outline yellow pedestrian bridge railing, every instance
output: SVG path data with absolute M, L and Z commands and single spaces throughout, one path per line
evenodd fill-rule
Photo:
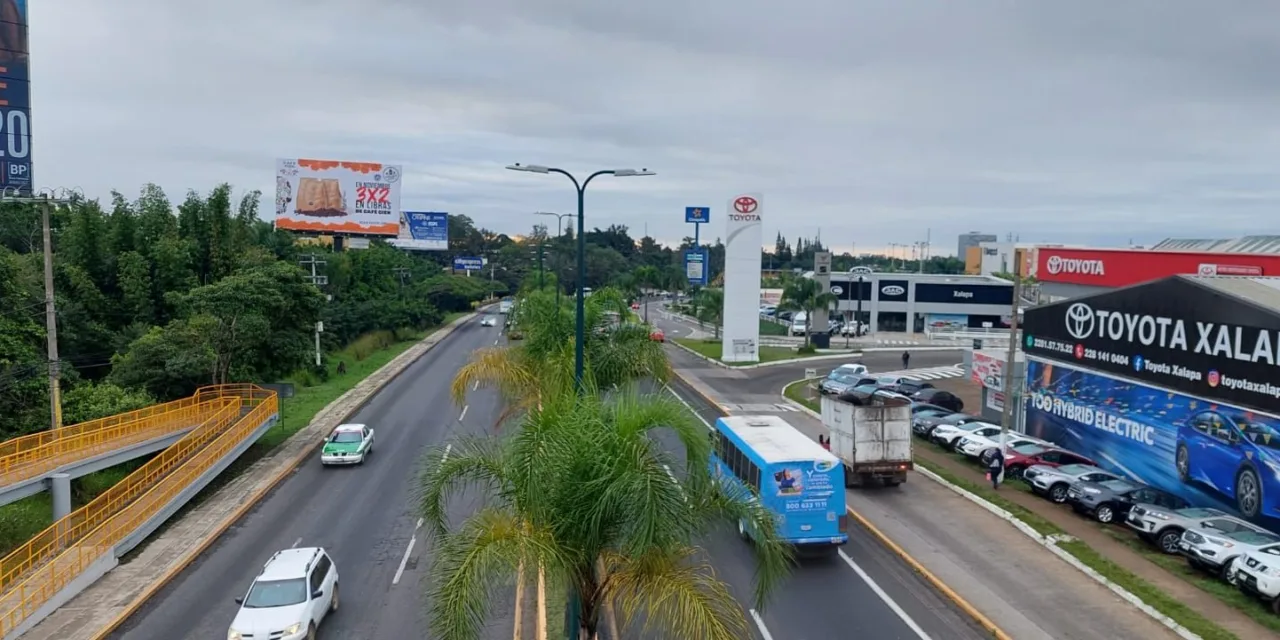
M 46 474 L 66 464 L 188 428 L 203 421 L 229 397 L 234 398 L 242 385 L 221 385 L 201 388 L 190 397 L 100 419 L 88 421 L 58 429 L 44 431 L 0 442 L 0 488 Z
M 197 404 L 219 404 L 196 428 L 91 502 L 58 521 L 0 561 L 0 636 L 7 635 L 94 563 L 113 552 L 113 547 L 150 520 L 185 489 L 278 413 L 278 399 L 275 393 L 252 385 L 222 385 L 202 389 L 196 394 Z

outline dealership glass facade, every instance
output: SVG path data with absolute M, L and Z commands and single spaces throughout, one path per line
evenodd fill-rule
M 864 275 L 861 288 L 856 275 L 850 279 L 849 274 L 832 273 L 831 284 L 840 288 L 838 311 L 848 317 L 852 317 L 860 299 L 863 321 L 869 323 L 871 331 L 920 332 L 943 327 L 992 328 L 1008 327 L 1013 294 L 1013 283 L 998 278 L 981 276 L 950 276 L 926 274 L 887 274 L 877 273 Z
M 1029 432 L 1089 456 L 1114 471 L 1177 494 L 1198 505 L 1228 509 L 1280 531 L 1280 425 L 1280 315 L 1264 302 L 1280 300 L 1280 284 L 1264 279 L 1177 276 L 1132 287 L 1031 309 L 1025 313 L 1023 347 L 1028 356 L 1026 425 Z

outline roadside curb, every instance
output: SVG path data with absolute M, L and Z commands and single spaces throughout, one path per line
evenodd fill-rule
M 292 443 L 315 439 L 315 432 L 327 429 L 312 429 L 317 425 L 336 425 L 358 412 L 383 388 L 395 380 L 411 365 L 450 336 L 460 326 L 477 315 L 478 309 L 438 329 L 418 343 L 410 347 L 331 402 L 317 413 L 310 423 L 278 445 L 277 451 L 283 451 Z M 274 473 L 242 500 L 239 506 L 226 516 L 195 544 L 98 631 L 90 637 L 94 640 L 104 640 L 146 604 L 150 599 L 183 571 L 285 479 L 289 476 L 314 453 L 318 445 L 302 447 L 292 458 L 281 460 Z M 352 396 L 364 396 L 339 415 L 333 415 L 344 400 L 350 400 Z M 363 384 L 382 370 L 392 370 L 388 375 L 368 385 Z M 269 460 L 270 454 L 262 459 Z
M 1107 578 L 1058 545 L 1060 543 L 1075 540 L 1069 536 L 1045 536 L 1006 510 L 950 482 L 930 470 L 919 465 L 914 465 L 914 471 L 942 485 L 995 516 L 1005 521 L 1067 563 L 1102 585 L 1133 606 L 1175 633 L 1185 640 L 1203 640 L 1201 637 L 1152 607 L 1140 598 Z M 820 414 L 785 396 L 785 390 L 792 385 L 813 379 L 803 379 L 785 385 L 780 397 L 789 405 L 813 417 L 821 419 Z M 875 528 L 867 527 L 874 532 Z
M 796 358 L 736 366 L 708 357 L 684 345 L 673 340 L 668 343 L 698 358 L 720 367 L 733 370 L 745 370 L 816 361 L 835 359 L 843 359 L 860 357 L 864 354 L 860 351 L 835 354 L 826 354 L 803 358 Z

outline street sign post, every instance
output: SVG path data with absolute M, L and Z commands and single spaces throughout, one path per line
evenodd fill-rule
M 709 222 L 709 207 L 685 207 L 685 222 L 695 224 L 694 247 L 700 246 L 700 225 Z
M 483 259 L 479 257 L 464 257 L 460 256 L 453 259 L 453 269 L 456 271 L 467 271 L 469 276 L 469 271 L 478 271 L 482 269 L 485 263 Z
M 684 264 L 687 280 L 691 286 L 706 286 L 708 282 L 709 251 L 705 248 L 701 247 L 695 247 L 684 252 Z

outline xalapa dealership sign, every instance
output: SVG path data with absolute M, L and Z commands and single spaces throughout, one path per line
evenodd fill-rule
M 1175 277 L 1128 289 L 1032 309 L 1025 313 L 1023 348 L 1029 355 L 1040 356 L 1143 381 L 1153 385 L 1268 410 L 1280 409 L 1280 316 L 1185 279 Z

